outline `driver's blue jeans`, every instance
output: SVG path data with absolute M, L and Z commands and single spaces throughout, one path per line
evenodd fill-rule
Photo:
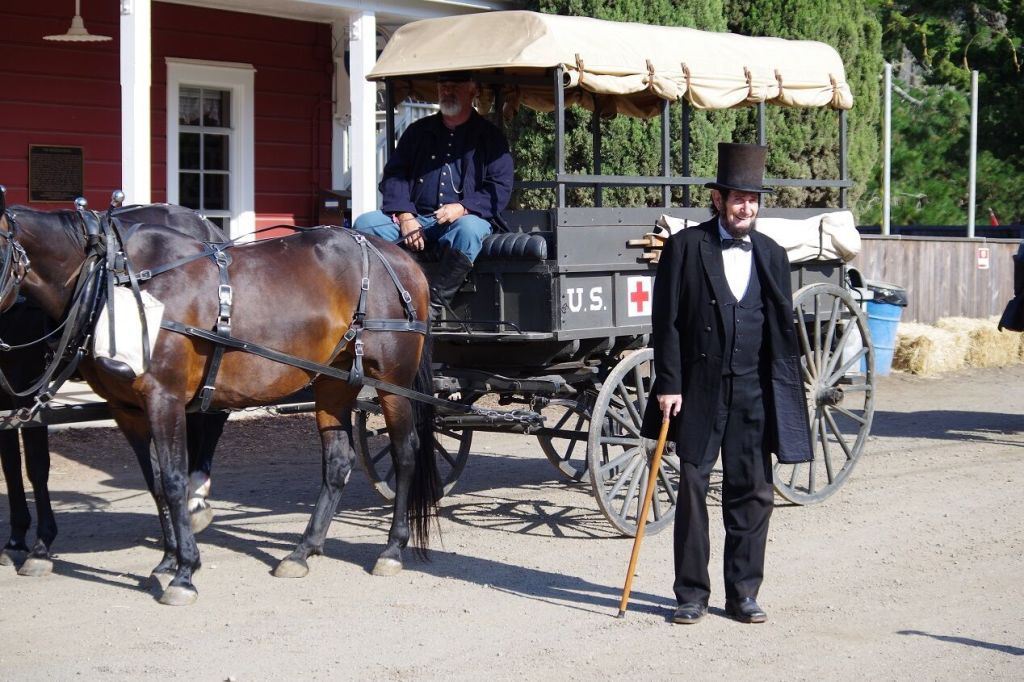
M 451 248 L 463 253 L 471 262 L 475 260 L 481 249 L 483 240 L 491 231 L 490 223 L 479 216 L 468 214 L 449 224 L 439 225 L 433 215 L 417 215 L 416 217 L 422 227 L 425 240 L 428 244 L 439 243 L 444 247 Z M 373 211 L 360 215 L 354 223 L 352 228 L 364 234 L 376 236 L 392 242 L 398 241 L 401 233 L 398 225 L 394 223 L 391 216 L 380 211 Z

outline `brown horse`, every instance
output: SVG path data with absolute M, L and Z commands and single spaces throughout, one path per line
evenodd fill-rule
M 51 547 L 57 535 L 57 525 L 50 501 L 48 482 L 50 464 L 47 426 L 32 425 L 26 428 L 0 428 L 0 461 L 7 484 L 10 515 L 10 537 L 0 550 L 0 565 L 18 565 L 18 574 L 25 576 L 42 576 L 52 572 Z M 0 370 L 14 389 L 20 392 L 29 388 L 47 370 L 47 353 L 51 350 L 45 338 L 56 324 L 32 301 L 20 301 L 0 317 L 0 340 L 5 346 L 0 355 Z M 212 518 L 212 511 L 206 499 L 209 489 L 213 454 L 228 415 L 224 412 L 198 413 L 189 413 L 187 420 L 190 484 L 189 510 L 194 532 L 202 531 Z M 127 224 L 150 223 L 164 225 L 197 239 L 209 242 L 222 242 L 227 239 L 218 228 L 191 209 L 167 204 L 114 208 L 112 214 Z M 30 547 L 26 538 L 32 520 L 22 479 L 22 448 L 24 452 L 24 467 L 33 490 L 38 520 L 35 541 Z M 0 392 L 0 411 L 31 407 L 33 396 L 9 396 Z M 60 211 L 60 220 L 73 224 L 82 220 L 76 211 Z M 10 294 L 16 294 L 15 285 L 25 273 L 14 270 L 8 297 L 0 295 L 7 302 Z M 11 267 L 18 268 L 16 249 L 12 255 Z M 148 458 L 142 464 L 144 470 L 151 468 Z
M 388 541 L 372 572 L 387 576 L 402 569 L 402 551 L 412 535 L 424 549 L 437 499 L 437 474 L 433 459 L 433 407 L 400 395 L 404 386 L 432 392 L 427 328 L 428 284 L 419 266 L 403 249 L 381 242 L 368 243 L 350 230 L 319 228 L 226 250 L 231 289 L 231 337 L 333 369 L 327 372 L 271 360 L 234 345 L 224 351 L 210 405 L 212 409 L 242 408 L 275 402 L 312 383 L 323 456 L 322 483 L 314 511 L 297 548 L 280 562 L 273 574 L 294 578 L 308 573 L 307 557 L 321 552 L 328 528 L 355 459 L 351 438 L 351 410 L 360 385 L 340 377 L 358 354 L 366 376 L 398 387 L 395 392 L 377 389 L 393 446 L 396 475 L 396 499 Z M 213 342 L 164 328 L 154 341 L 149 369 L 136 378 L 126 378 L 85 357 L 80 370 L 95 392 L 108 402 L 112 414 L 141 461 L 150 457 L 150 442 L 154 450 L 152 490 L 163 529 L 164 557 L 152 572 L 164 587 L 160 602 L 186 605 L 198 597 L 191 576 L 200 567 L 199 552 L 188 519 L 185 411 L 203 387 L 206 368 L 215 355 Z M 133 270 L 157 272 L 141 287 L 164 304 L 164 326 L 176 322 L 191 330 L 209 330 L 223 313 L 223 275 L 203 244 L 163 226 L 140 226 L 125 248 Z M 0 224 L 0 241 L 6 233 L 4 249 L 23 247 L 31 263 L 19 290 L 58 320 L 70 304 L 72 283 L 88 256 L 86 237 L 51 214 L 15 207 L 6 211 Z M 365 323 L 360 343 L 349 342 L 346 332 Z

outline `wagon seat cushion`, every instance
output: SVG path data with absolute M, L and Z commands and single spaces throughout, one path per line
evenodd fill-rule
M 548 259 L 548 241 L 544 236 L 536 233 L 510 232 L 501 232 L 488 235 L 484 239 L 477 260 L 524 261 L 542 261 Z M 438 248 L 429 248 L 419 255 L 423 260 L 432 261 L 439 261 L 441 254 Z

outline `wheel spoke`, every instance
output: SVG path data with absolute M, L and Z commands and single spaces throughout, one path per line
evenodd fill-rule
M 658 475 L 660 482 L 660 486 L 666 491 L 672 506 L 675 506 L 677 499 L 677 495 L 675 487 L 672 483 L 663 467 L 659 467 Z
M 642 475 L 632 475 L 623 500 L 617 515 L 621 521 L 626 521 L 629 517 L 629 511 L 633 504 L 634 500 L 638 497 L 637 492 Z
M 435 452 L 441 456 L 444 460 L 448 462 L 449 466 L 453 467 L 455 466 L 456 458 L 451 455 L 436 439 L 435 442 Z
M 831 344 L 833 340 L 836 327 L 840 319 L 839 314 L 839 310 L 841 302 L 841 298 L 834 297 L 830 313 L 829 322 L 823 346 L 823 350 L 832 348 Z M 839 349 L 844 348 L 840 344 Z
M 648 401 L 648 396 L 644 386 L 644 378 L 641 371 L 641 365 L 637 365 L 633 370 L 635 384 L 635 388 L 637 395 L 637 404 L 640 409 L 645 409 Z
M 814 319 L 814 343 L 816 366 L 820 368 L 824 363 L 824 350 L 821 344 L 821 313 L 819 303 L 819 298 L 816 294 L 813 299 Z
M 617 457 L 603 465 L 600 470 L 601 477 L 606 479 L 611 477 L 610 473 L 625 462 L 634 457 L 639 453 L 639 448 L 634 448 L 625 451 Z
M 806 371 L 810 373 L 810 379 L 807 383 L 813 383 L 814 377 L 817 376 L 818 372 L 813 350 L 812 350 L 804 317 L 806 315 L 804 308 L 798 308 L 796 318 L 800 341 L 804 357 L 806 361 Z
M 628 464 L 617 477 L 614 484 L 608 491 L 608 499 L 615 499 L 624 484 L 629 481 L 632 473 L 640 464 L 641 458 L 637 457 L 632 460 Z
M 634 424 L 638 424 L 642 423 L 642 418 L 639 414 L 633 400 L 629 394 L 627 388 L 622 384 L 621 384 L 615 388 L 624 401 L 626 409 Z
M 832 386 L 835 382 L 837 376 L 842 376 L 845 372 L 861 355 L 866 352 L 866 348 L 861 348 L 856 355 L 845 363 L 842 372 L 836 372 L 835 367 L 842 358 L 842 353 L 834 353 L 821 375 L 829 377 L 828 383 Z M 847 325 L 842 334 L 839 343 L 839 348 L 844 348 L 850 336 L 857 327 L 856 325 Z
M 617 411 L 608 409 L 607 417 L 617 423 L 630 433 L 639 438 L 640 434 L 635 422 L 630 421 L 626 419 Z
M 608 436 L 602 437 L 601 441 L 603 445 L 618 445 L 628 447 L 635 447 L 639 445 L 639 438 L 628 436 Z
M 826 410 L 825 416 L 830 428 L 835 436 L 838 443 L 843 450 L 848 460 L 853 459 L 853 453 L 838 426 L 830 414 Z
M 826 429 L 820 429 L 820 439 L 822 446 L 823 460 L 826 470 L 826 475 L 830 485 L 834 480 L 830 449 Z M 827 408 L 823 410 L 823 415 L 828 416 L 828 411 Z
M 840 405 L 835 405 L 833 409 L 863 426 L 867 424 L 867 420 L 863 417 L 847 409 Z

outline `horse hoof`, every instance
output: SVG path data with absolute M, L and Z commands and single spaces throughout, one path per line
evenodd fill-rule
M 401 571 L 403 567 L 400 561 L 390 558 L 378 558 L 372 571 L 373 576 L 392 576 L 397 574 Z
M 153 572 L 150 577 L 154 588 L 155 589 L 162 594 L 167 590 L 174 577 L 174 573 L 164 572 Z
M 190 516 L 190 523 L 193 533 L 197 534 L 206 529 L 212 521 L 213 517 L 212 509 L 207 505 L 192 512 Z
M 175 585 L 169 585 L 163 592 L 159 600 L 160 604 L 175 606 L 185 606 L 193 604 L 198 599 L 198 594 L 195 588 Z
M 0 566 L 15 566 L 17 562 L 13 552 L 5 548 L 6 549 L 0 550 Z
M 18 570 L 18 575 L 29 577 L 40 577 L 52 574 L 53 564 L 52 560 L 35 557 L 29 557 Z
M 309 571 L 308 565 L 305 561 L 293 559 L 283 559 L 272 572 L 274 576 L 280 578 L 301 578 L 306 576 Z

